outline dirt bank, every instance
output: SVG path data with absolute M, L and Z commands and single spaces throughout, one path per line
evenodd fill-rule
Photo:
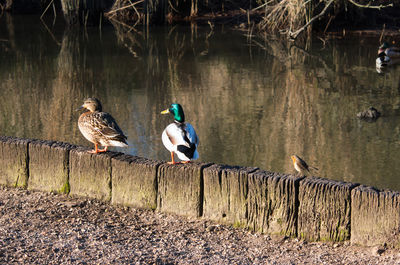
M 295 239 L 275 238 L 225 226 L 217 225 L 205 220 L 193 220 L 181 217 L 148 211 L 119 207 L 89 199 L 67 197 L 67 196 L 0 187 L 0 263 L 5 264 L 119 264 L 123 263 L 136 264 L 400 264 L 400 255 L 398 251 L 379 248 L 367 248 L 331 243 L 309 243 Z

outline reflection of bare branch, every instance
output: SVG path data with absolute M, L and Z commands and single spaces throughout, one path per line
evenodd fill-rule
M 273 43 L 269 42 L 268 41 L 269 47 L 260 43 L 253 38 L 252 41 L 252 42 L 261 48 L 266 51 L 271 55 L 278 59 L 279 61 L 283 63 L 287 63 L 291 58 L 291 56 L 288 51 L 287 53 L 286 50 L 285 52 L 286 48 L 281 42 L 277 43 Z
M 174 44 L 170 50 L 168 46 L 167 49 L 168 58 L 174 59 L 176 61 L 180 61 L 183 56 L 185 52 L 184 48 L 185 46 L 185 41 L 186 37 L 184 34 L 181 39 L 179 36 L 179 34 L 176 34 L 174 40 Z
M 49 33 L 52 38 L 56 43 L 58 46 L 61 46 L 61 43 L 56 39 L 54 35 L 43 20 L 41 17 L 40 19 L 42 23 L 45 27 L 46 29 Z
M 53 23 L 53 27 L 55 25 L 56 17 L 57 19 L 57 14 L 55 4 L 53 0 L 53 6 L 52 4 L 53 8 L 53 12 L 54 16 Z
M 136 33 L 141 34 L 141 33 L 137 31 L 134 27 L 128 25 L 122 22 L 117 19 L 113 18 L 109 18 L 111 22 L 114 22 L 123 26 L 124 27 L 128 28 L 130 30 L 127 32 L 134 31 Z
M 329 19 L 327 24 L 324 30 L 324 34 L 325 34 L 332 20 L 332 18 L 335 16 L 329 16 Z
M 291 48 L 295 48 L 299 51 L 311 58 L 317 59 L 323 66 L 327 71 L 328 72 L 333 72 L 333 70 L 329 68 L 326 62 L 318 55 L 314 55 L 310 53 L 304 49 L 296 45 L 292 45 Z
M 383 27 L 379 40 L 379 43 L 382 43 L 382 39 L 384 35 L 385 27 L 386 24 L 384 24 Z
M 174 8 L 171 2 L 172 1 L 168 1 L 168 3 L 172 10 L 176 12 L 177 13 L 181 13 L 175 8 Z
M 208 39 L 213 35 L 214 31 L 214 24 L 209 21 L 208 22 L 208 23 L 210 27 L 210 31 L 207 35 L 206 37 L 206 41 L 208 44 Z
M 320 39 L 323 44 L 323 48 L 321 50 L 325 49 L 326 41 L 326 40 L 321 37 L 318 37 L 319 41 Z
M 135 51 L 142 48 L 136 37 L 137 36 L 142 36 L 142 34 L 133 28 L 125 24 L 124 23 L 114 19 L 113 19 L 109 21 L 111 21 L 115 29 L 116 35 L 119 43 L 120 43 L 134 56 L 132 57 L 138 58 L 141 56 Z M 136 32 L 134 33 L 130 32 L 132 31 Z M 128 31 L 125 29 L 129 29 Z
M 167 38 L 170 38 L 172 33 L 174 32 L 177 26 L 176 25 L 172 27 L 169 31 L 167 36 L 169 37 Z
M 291 58 L 290 54 L 286 54 L 282 56 L 282 53 L 284 52 L 279 52 L 281 53 L 277 54 L 272 51 L 274 49 L 269 48 L 252 38 L 251 40 L 253 44 L 257 45 L 260 48 L 264 50 L 269 54 L 274 57 L 277 58 L 278 61 L 285 63 Z M 274 79 L 278 78 L 286 73 L 286 69 L 283 69 L 279 71 L 276 71 Z

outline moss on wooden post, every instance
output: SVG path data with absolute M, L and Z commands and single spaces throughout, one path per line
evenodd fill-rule
M 26 188 L 28 183 L 29 171 L 29 167 L 28 162 L 29 158 L 28 153 L 28 144 L 32 140 L 9 137 L 0 137 L 0 184 L 8 186 L 19 187 Z
M 178 165 L 161 164 L 158 168 L 158 184 L 157 207 L 159 211 L 194 217 L 199 217 L 202 213 L 202 200 L 203 202 L 202 193 L 202 174 L 203 168 L 208 166 L 210 164 L 192 163 L 186 164 L 176 164 Z
M 158 166 L 163 162 L 127 155 L 122 155 L 112 159 L 112 203 L 135 207 L 139 208 L 156 209 L 157 193 L 157 172 Z
M 99 199 L 105 201 L 111 201 L 111 158 L 121 154 L 111 152 L 96 154 L 87 153 L 90 149 L 78 147 L 80 148 L 75 148 L 70 151 L 70 194 L 73 195 L 84 196 Z
M 31 142 L 29 145 L 29 174 L 28 189 L 47 191 L 51 191 L 61 193 L 69 193 L 69 150 L 75 146 L 65 143 L 49 141 L 41 141 L 37 140 Z

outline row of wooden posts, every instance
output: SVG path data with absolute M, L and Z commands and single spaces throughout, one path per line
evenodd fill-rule
M 270 172 L 256 168 L 241 167 L 208 163 L 195 163 L 176 165 L 170 165 L 164 162 L 113 152 L 98 154 L 89 154 L 87 148 L 76 146 L 66 143 L 7 137 L 0 137 L 0 184 L 42 191 L 64 193 L 74 196 L 84 196 L 110 202 L 110 203 L 148 209 L 185 216 L 208 219 L 219 223 L 248 228 L 259 233 L 284 235 L 314 241 L 351 241 L 351 243 L 368 246 L 385 244 L 396 247 L 400 247 L 400 193 L 392 191 L 380 191 L 371 187 L 314 177 L 299 178 L 291 175 Z

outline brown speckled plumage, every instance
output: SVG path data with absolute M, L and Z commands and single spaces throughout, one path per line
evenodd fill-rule
M 106 151 L 108 146 L 120 146 L 122 147 L 127 146 L 126 137 L 112 116 L 108 113 L 102 112 L 102 108 L 101 104 L 99 100 L 95 98 L 88 98 L 81 107 L 80 109 L 84 108 L 88 110 L 79 117 L 78 124 L 80 130 L 86 139 L 95 144 L 95 153 L 99 152 Z M 97 148 L 98 145 L 104 146 L 106 148 L 100 151 Z

